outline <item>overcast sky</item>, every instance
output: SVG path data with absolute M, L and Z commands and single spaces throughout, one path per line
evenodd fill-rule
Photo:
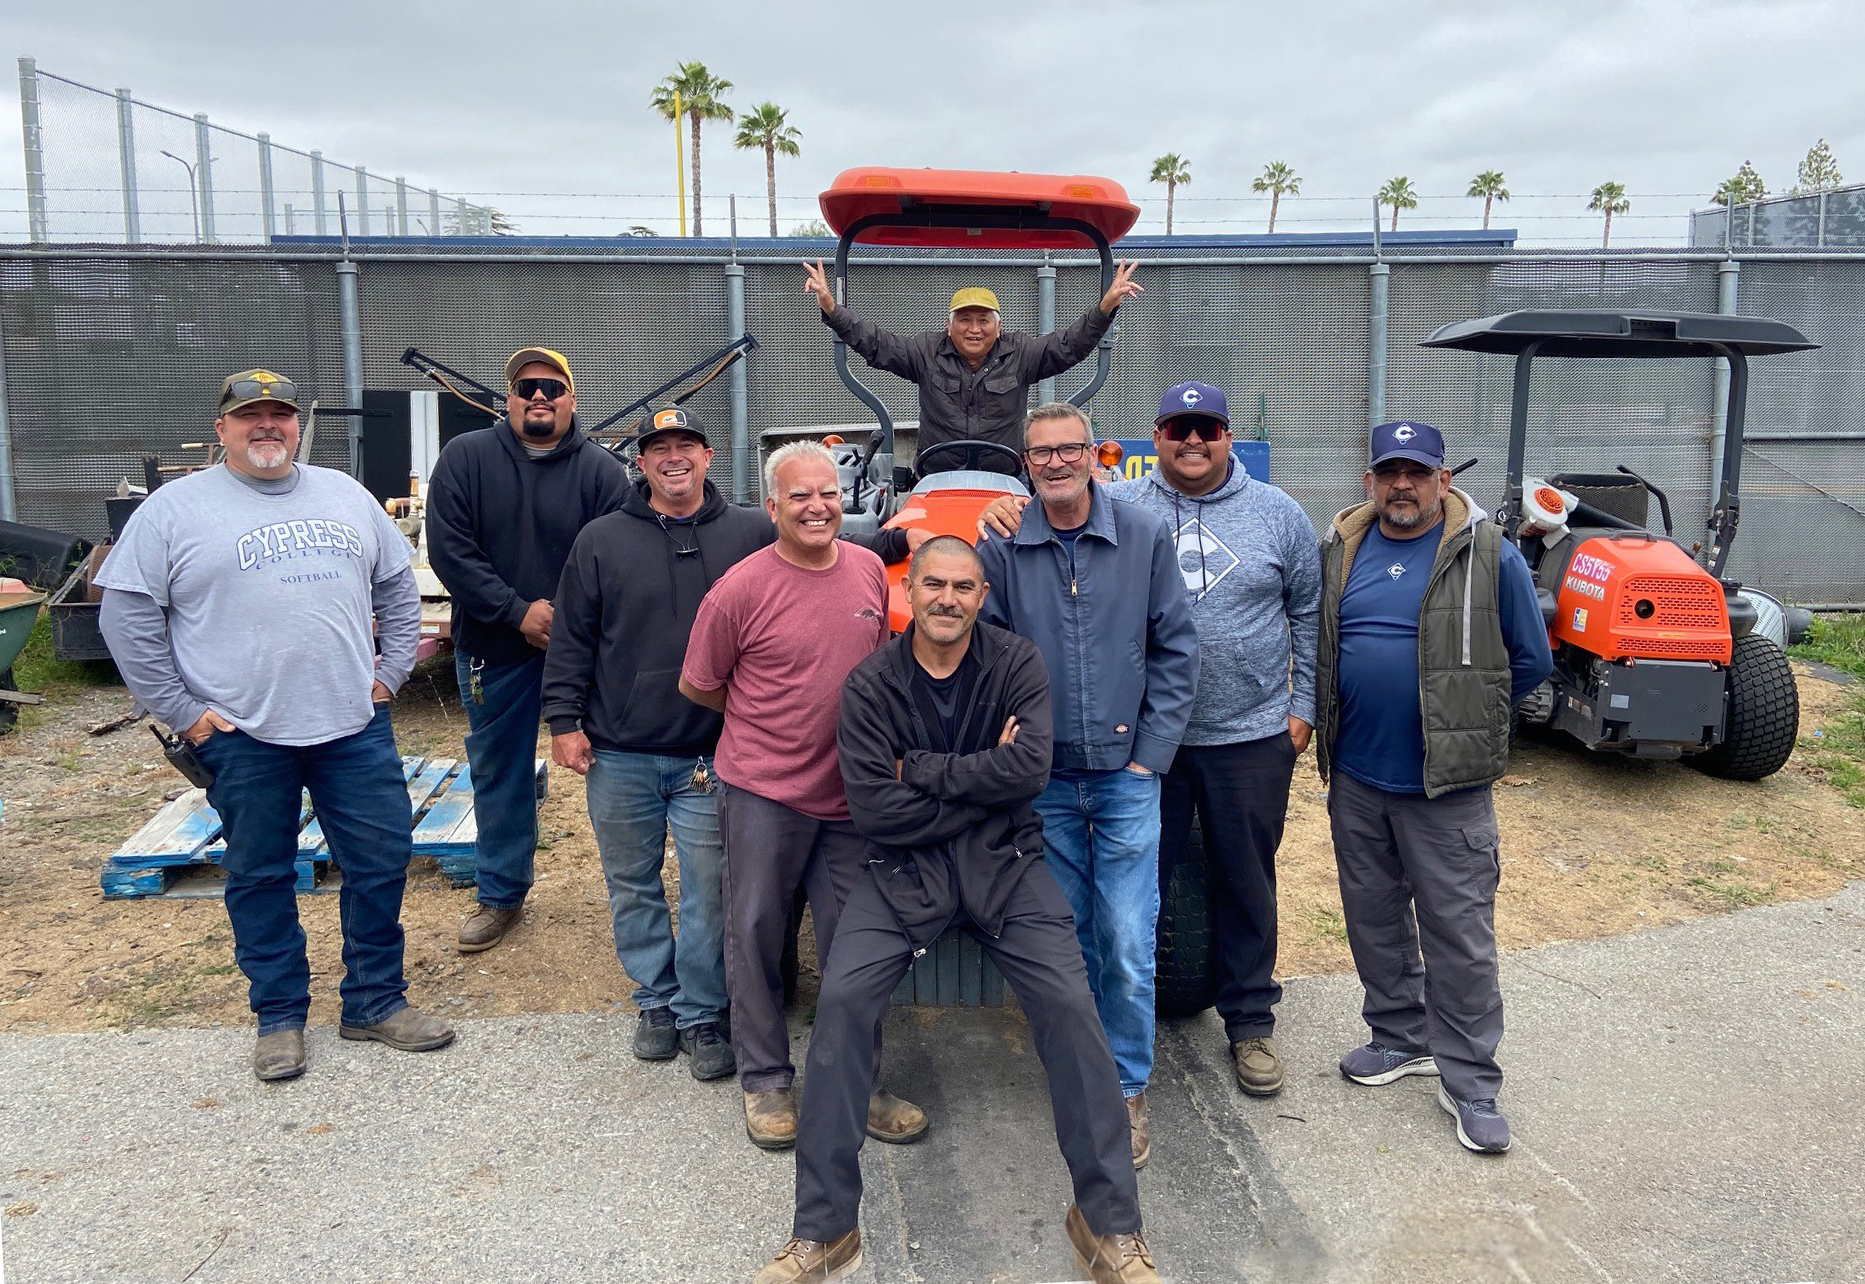
M 1311 3 L 829 4 L 501 4 L 337 0 L 287 8 L 224 0 L 67 0 L 7 6 L 4 47 L 56 73 L 256 133 L 506 209 L 526 232 L 617 230 L 631 222 L 673 228 L 673 138 L 646 103 L 652 86 L 680 60 L 698 59 L 737 86 L 727 101 L 740 109 L 775 100 L 803 132 L 802 157 L 778 162 L 783 228 L 815 215 L 810 198 L 845 166 L 879 164 L 1106 174 L 1145 206 L 1141 231 L 1163 231 L 1164 191 L 1145 182 L 1152 158 L 1170 149 L 1188 158 L 1194 178 L 1179 209 L 1182 231 L 1261 231 L 1262 205 L 1234 203 L 1267 161 L 1286 160 L 1303 178 L 1302 196 L 1283 203 L 1287 231 L 1370 214 L 1370 193 L 1401 173 L 1429 200 L 1400 225 L 1472 226 L 1481 205 L 1460 196 L 1478 169 L 1501 168 L 1517 198 L 1495 221 L 1545 240 L 1598 238 L 1584 195 L 1604 179 L 1623 182 L 1635 201 L 1614 242 L 1679 240 L 1683 216 L 1748 157 L 1774 191 L 1787 188 L 1808 145 L 1826 136 L 1850 179 L 1865 179 L 1865 5 L 1853 0 L 1543 0 L 1503 4 Z M 729 126 L 709 129 L 703 171 L 708 198 L 736 191 L 746 230 L 763 229 L 763 156 L 730 149 Z M 0 236 L 24 233 L 18 104 L 9 79 L 0 113 Z M 110 142 L 67 112 L 47 121 L 47 151 L 114 165 Z M 532 193 L 618 193 L 592 206 Z M 600 208 L 603 225 L 564 218 Z

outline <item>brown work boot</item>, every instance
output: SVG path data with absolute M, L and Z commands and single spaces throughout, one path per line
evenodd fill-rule
M 843 1279 L 860 1269 L 863 1259 L 858 1228 L 830 1243 L 793 1238 L 780 1251 L 775 1260 L 765 1267 L 754 1277 L 753 1284 L 822 1284 Z
M 303 1029 L 285 1029 L 258 1036 L 252 1056 L 252 1069 L 257 1078 L 266 1081 L 289 1079 L 303 1074 L 307 1066 Z
M 455 1038 L 455 1029 L 444 1021 L 406 1005 L 379 1022 L 365 1026 L 339 1025 L 340 1038 L 351 1040 L 369 1040 L 381 1042 L 399 1050 L 417 1052 L 436 1050 L 452 1043 Z
M 1150 1142 L 1145 1091 L 1125 1099 L 1130 1125 L 1133 1165 L 1136 1171 L 1143 1169 L 1150 1157 Z
M 751 1141 L 761 1149 L 780 1150 L 793 1148 L 797 1137 L 798 1117 L 794 1087 L 743 1093 L 746 1130 Z
M 458 947 L 461 953 L 474 953 L 490 949 L 521 921 L 523 913 L 522 905 L 503 909 L 477 905 L 475 913 L 464 921 L 459 932 Z
M 906 1144 L 916 1141 L 924 1135 L 929 1125 L 928 1117 L 920 1107 L 883 1090 L 875 1093 L 870 1097 L 867 1118 L 867 1135 L 875 1140 L 891 1144 Z
M 1243 1039 L 1231 1044 L 1236 1080 L 1240 1089 L 1248 1095 L 1265 1097 L 1277 1094 L 1284 1086 L 1285 1074 L 1274 1037 L 1264 1036 Z
M 1065 1228 L 1074 1251 L 1077 1265 L 1094 1284 L 1161 1284 L 1143 1233 L 1138 1231 L 1124 1234 L 1096 1235 L 1087 1225 L 1077 1205 L 1071 1205 L 1065 1219 Z

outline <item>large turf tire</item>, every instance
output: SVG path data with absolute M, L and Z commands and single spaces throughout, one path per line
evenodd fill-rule
M 1752 633 L 1735 640 L 1728 678 L 1727 719 L 1721 744 L 1685 760 L 1697 769 L 1714 777 L 1742 781 L 1757 781 L 1779 770 L 1788 761 L 1798 737 L 1799 707 L 1796 681 L 1785 653 L 1767 638 Z
M 1214 1006 L 1216 989 L 1213 922 L 1207 888 L 1207 867 L 1201 823 L 1196 819 L 1168 883 L 1161 888 L 1161 904 L 1156 943 L 1156 1015 L 1163 1018 L 1190 1017 Z

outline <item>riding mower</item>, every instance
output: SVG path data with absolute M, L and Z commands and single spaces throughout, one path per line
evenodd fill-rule
M 1739 492 L 1750 357 L 1818 348 L 1791 325 L 1751 316 L 1548 310 L 1515 312 L 1443 326 L 1422 346 L 1511 355 L 1515 361 L 1505 493 L 1496 519 L 1522 550 L 1534 575 L 1555 660 L 1554 673 L 1517 710 L 1521 724 L 1553 727 L 1596 751 L 1682 761 L 1707 774 L 1731 780 L 1756 781 L 1782 768 L 1797 742 L 1799 705 L 1794 677 L 1781 645 L 1758 629 L 1757 601 L 1723 573 L 1741 514 Z M 1726 359 L 1730 366 L 1718 494 L 1708 521 L 1709 538 L 1688 548 L 1674 538 L 1668 497 L 1623 463 L 1613 472 L 1524 476 L 1531 372 L 1536 358 Z M 1657 500 L 1664 531 L 1649 528 L 1651 499 Z

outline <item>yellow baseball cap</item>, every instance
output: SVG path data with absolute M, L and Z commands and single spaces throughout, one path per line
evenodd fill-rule
M 528 364 L 536 362 L 552 366 L 561 372 L 573 396 L 575 391 L 574 380 L 567 359 L 557 351 L 541 347 L 526 347 L 515 352 L 506 362 L 506 374 L 508 387 L 515 381 L 518 371 Z
M 1001 308 L 997 297 L 992 290 L 980 287 L 969 287 L 957 291 L 952 297 L 948 312 L 953 313 L 963 308 L 974 307 L 986 308 L 1001 314 Z

